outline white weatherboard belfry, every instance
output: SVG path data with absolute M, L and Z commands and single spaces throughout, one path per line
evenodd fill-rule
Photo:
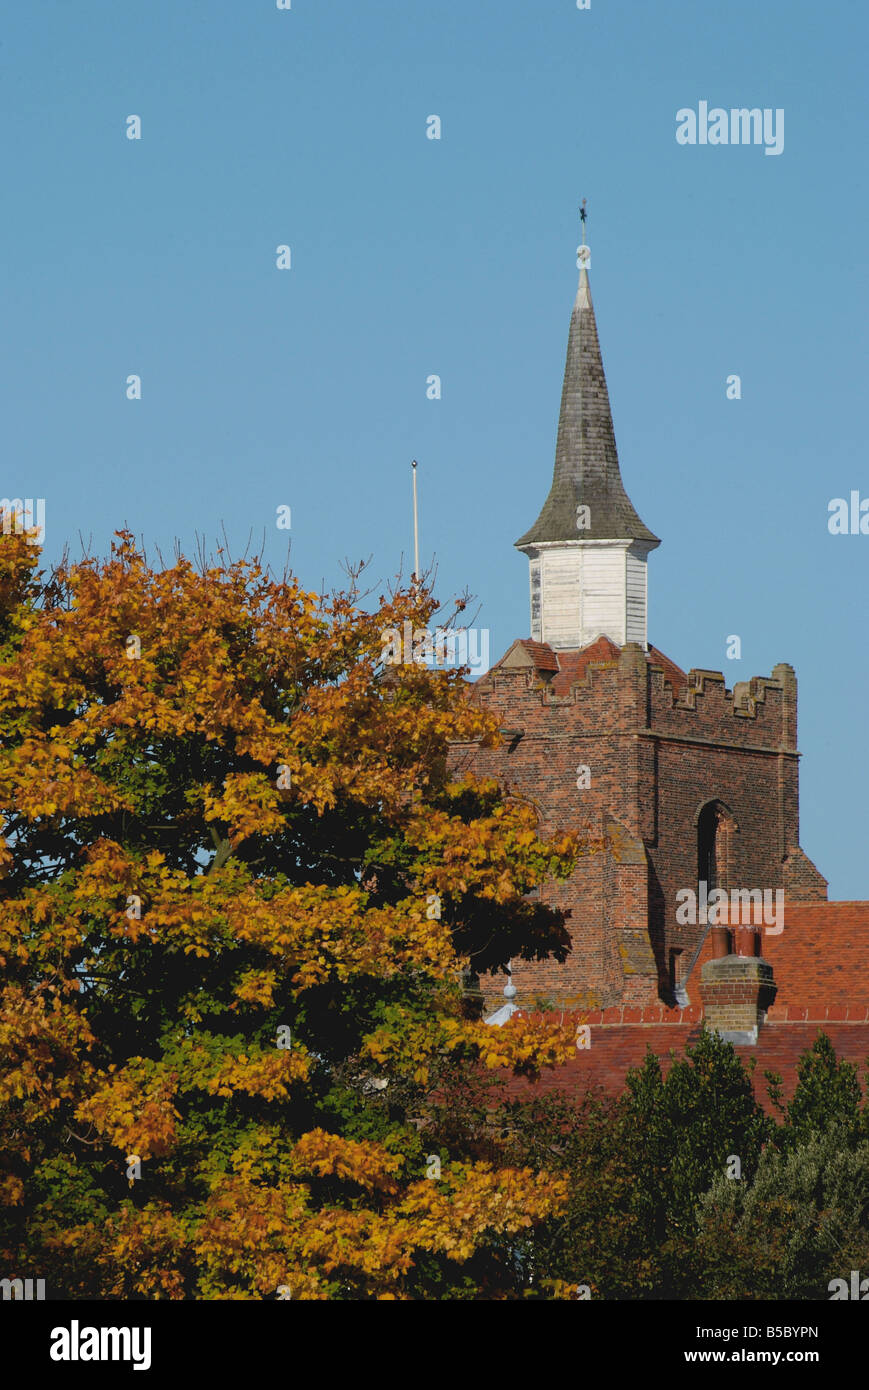
M 528 546 L 532 616 L 531 637 L 556 649 L 577 650 L 606 635 L 621 647 L 632 641 L 648 647 L 647 624 L 648 600 L 646 559 L 651 545 L 614 540 L 542 543 L 532 549 Z
M 647 556 L 661 542 L 642 522 L 623 488 L 587 270 L 584 260 L 571 319 L 552 486 L 536 524 L 515 543 L 530 559 L 531 638 L 562 650 L 578 650 L 604 635 L 620 646 L 634 641 L 647 650 Z

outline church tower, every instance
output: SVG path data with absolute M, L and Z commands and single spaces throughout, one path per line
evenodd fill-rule
M 623 486 L 588 277 L 588 247 L 579 247 L 581 274 L 571 320 L 552 485 L 536 523 L 515 545 L 530 557 L 532 619 L 530 638 L 520 637 L 472 688 L 472 698 L 498 716 L 503 736 L 499 746 L 453 743 L 451 769 L 495 779 L 507 794 L 533 808 L 541 836 L 575 832 L 582 848 L 569 879 L 541 887 L 540 899 L 564 911 L 572 949 L 563 963 L 529 953 L 512 960 L 508 1003 L 489 1020 L 498 1024 L 515 1009 L 701 1008 L 711 1025 L 726 1035 L 754 1042 L 776 991 L 770 964 L 759 951 L 777 945 L 753 910 L 747 919 L 714 921 L 703 907 L 687 918 L 679 906 L 717 889 L 730 901 L 783 901 L 786 934 L 795 904 L 823 904 L 827 883 L 799 846 L 797 679 L 788 663 L 728 688 L 722 671 L 683 669 L 647 639 L 646 564 L 659 539 L 641 521 Z M 487 1005 L 503 1003 L 492 977 L 481 983 Z
M 627 494 L 622 481 L 588 275 L 589 249 L 585 244 L 583 208 L 583 245 L 579 248 L 580 278 L 571 318 L 552 485 L 536 523 L 515 543 L 530 561 L 531 637 L 555 650 L 577 650 L 606 635 L 620 647 L 632 641 L 647 649 L 647 556 L 661 542 L 640 519 Z

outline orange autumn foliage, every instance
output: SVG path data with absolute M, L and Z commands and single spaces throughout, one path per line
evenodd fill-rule
M 445 1153 L 439 1179 L 424 1177 L 430 1095 L 458 1065 L 532 1073 L 572 1055 L 573 1031 L 516 1021 L 496 1030 L 469 1016 L 461 985 L 462 971 L 491 969 L 510 956 L 567 949 L 562 917 L 527 901 L 531 888 L 569 872 L 579 847 L 571 836 L 541 843 L 529 808 L 506 801 L 492 784 L 450 784 L 444 768 L 450 740 L 498 740 L 496 721 L 472 705 L 462 673 L 382 664 L 383 631 L 429 621 L 436 607 L 427 589 L 397 590 L 369 612 L 355 589 L 326 598 L 266 572 L 256 559 L 153 569 L 124 531 L 105 562 L 86 557 L 40 581 L 32 544 L 22 536 L 0 534 L 0 1136 L 0 1248 L 6 1260 L 34 1259 L 71 1297 L 263 1298 L 286 1286 L 301 1298 L 437 1296 L 486 1249 L 490 1296 L 509 1296 L 509 1240 L 560 1208 L 564 1184 L 545 1173 L 500 1168 L 460 1151 Z M 130 1154 L 143 1166 L 141 1180 L 126 1174 Z

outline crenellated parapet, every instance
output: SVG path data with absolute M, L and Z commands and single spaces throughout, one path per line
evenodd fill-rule
M 491 710 L 508 712 L 512 723 L 537 732 L 558 730 L 650 733 L 764 750 L 771 753 L 796 752 L 797 687 L 792 667 L 780 663 L 769 676 L 756 676 L 727 687 L 723 672 L 694 667 L 686 675 L 664 657 L 661 664 L 634 643 L 620 649 L 604 638 L 583 652 L 559 652 L 553 665 L 541 668 L 525 649 L 539 644 L 516 642 L 503 659 L 474 685 L 474 698 Z
M 650 673 L 649 729 L 664 736 L 680 736 L 710 741 L 717 744 L 764 749 L 776 753 L 796 751 L 797 686 L 792 667 L 780 663 L 770 676 L 757 676 L 728 688 L 722 672 L 695 668 L 688 673 L 684 687 L 676 689 L 665 673 L 652 669 Z

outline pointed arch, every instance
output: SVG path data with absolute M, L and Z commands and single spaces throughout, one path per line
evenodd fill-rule
M 697 836 L 697 882 L 705 882 L 710 893 L 714 887 L 728 888 L 729 884 L 732 856 L 732 836 L 739 828 L 732 810 L 722 800 L 714 799 L 700 804 L 695 817 Z

